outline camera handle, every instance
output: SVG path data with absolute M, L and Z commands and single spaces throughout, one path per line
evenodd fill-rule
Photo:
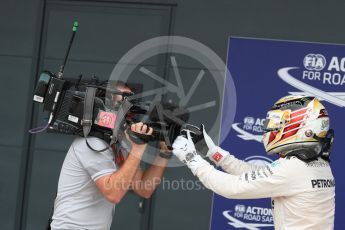
M 187 136 L 187 130 L 189 130 L 193 142 L 197 151 L 198 152 L 205 156 L 207 154 L 208 148 L 208 147 L 205 141 L 203 133 L 203 128 L 201 124 L 200 128 L 198 127 L 190 124 L 186 124 L 182 126 L 180 134 L 185 136 L 186 138 Z
M 203 130 L 202 129 L 194 125 L 190 124 L 183 124 L 181 128 L 180 134 L 186 137 L 187 137 L 187 131 L 190 131 L 191 136 L 194 143 L 196 143 L 203 139 L 203 134 L 201 130 Z

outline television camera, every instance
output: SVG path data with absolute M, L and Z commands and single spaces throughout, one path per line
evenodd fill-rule
M 95 150 L 87 142 L 87 136 L 96 136 L 106 141 L 110 145 L 117 142 L 121 131 L 127 130 L 130 137 L 134 142 L 139 143 L 147 142 L 156 140 L 163 141 L 171 148 L 173 140 L 184 130 L 189 129 L 194 135 L 201 135 L 200 129 L 192 125 L 186 123 L 189 116 L 188 111 L 171 103 L 161 103 L 148 101 L 144 102 L 134 99 L 134 93 L 123 92 L 118 89 L 111 87 L 110 81 L 100 81 L 95 77 L 88 81 L 82 81 L 82 74 L 76 79 L 68 79 L 63 77 L 65 67 L 68 57 L 78 26 L 78 22 L 74 22 L 72 35 L 63 62 L 57 75 L 50 71 L 43 71 L 40 75 L 34 94 L 33 101 L 43 104 L 43 110 L 49 112 L 49 118 L 47 123 L 44 127 L 40 127 L 30 130 L 31 133 L 37 133 L 45 131 L 55 133 L 83 136 L 91 149 L 100 152 L 105 150 Z M 128 125 L 141 121 L 154 129 L 152 135 L 144 135 L 135 133 L 128 129 Z M 111 100 L 110 95 L 122 95 L 122 100 L 114 106 Z

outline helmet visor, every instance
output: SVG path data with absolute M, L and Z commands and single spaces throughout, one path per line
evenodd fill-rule
M 267 114 L 266 119 L 263 125 L 264 132 L 268 132 L 276 130 L 278 130 L 283 127 L 284 123 L 285 123 L 283 117 L 284 119 L 284 111 L 278 110 L 272 110 L 274 111 L 269 111 Z

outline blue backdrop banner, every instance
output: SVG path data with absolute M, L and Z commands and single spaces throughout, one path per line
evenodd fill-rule
M 345 77 L 345 45 L 340 45 L 302 42 L 243 38 L 230 38 L 229 45 L 227 66 L 233 78 L 237 93 L 237 109 L 235 119 L 229 134 L 220 138 L 222 140 L 221 147 L 227 150 L 240 159 L 259 164 L 269 164 L 278 158 L 277 156 L 267 156 L 261 143 L 263 122 L 267 111 L 278 99 L 289 94 L 313 95 L 319 98 L 325 106 L 329 113 L 331 126 L 335 131 L 335 139 L 331 157 L 331 164 L 336 183 L 336 208 L 335 229 L 341 230 L 343 225 L 341 216 L 345 211 L 345 198 L 341 196 L 345 193 L 345 180 L 340 179 L 345 170 L 341 165 L 345 160 L 341 144 L 345 138 Z M 271 199 L 243 200 L 227 199 L 214 193 L 210 230 L 247 229 L 274 229 L 271 205 Z M 223 107 L 223 115 L 227 109 Z

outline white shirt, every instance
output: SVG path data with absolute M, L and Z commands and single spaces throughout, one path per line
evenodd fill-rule
M 308 163 L 302 161 L 295 157 L 285 158 L 281 158 L 273 163 L 269 166 L 265 167 L 256 166 L 237 159 L 231 155 L 227 155 L 221 162 L 221 166 L 227 173 L 218 170 L 209 164 L 205 162 L 196 169 L 196 174 L 204 185 L 218 194 L 231 199 L 242 199 L 265 198 L 272 197 L 275 230 L 333 230 L 334 223 L 335 201 L 335 182 L 328 162 L 321 159 Z
M 53 219 L 51 226 L 53 230 L 68 229 L 108 230 L 111 225 L 112 219 L 115 209 L 115 205 L 107 201 L 95 185 L 95 181 L 101 177 L 115 172 L 117 169 L 113 159 L 113 154 L 110 149 L 100 153 L 93 151 L 86 146 L 85 139 L 80 137 L 75 139 L 70 148 L 67 154 L 62 167 L 59 180 L 57 196 L 55 201 Z M 93 137 L 88 137 L 88 143 L 95 149 L 104 149 L 107 145 L 103 140 Z

